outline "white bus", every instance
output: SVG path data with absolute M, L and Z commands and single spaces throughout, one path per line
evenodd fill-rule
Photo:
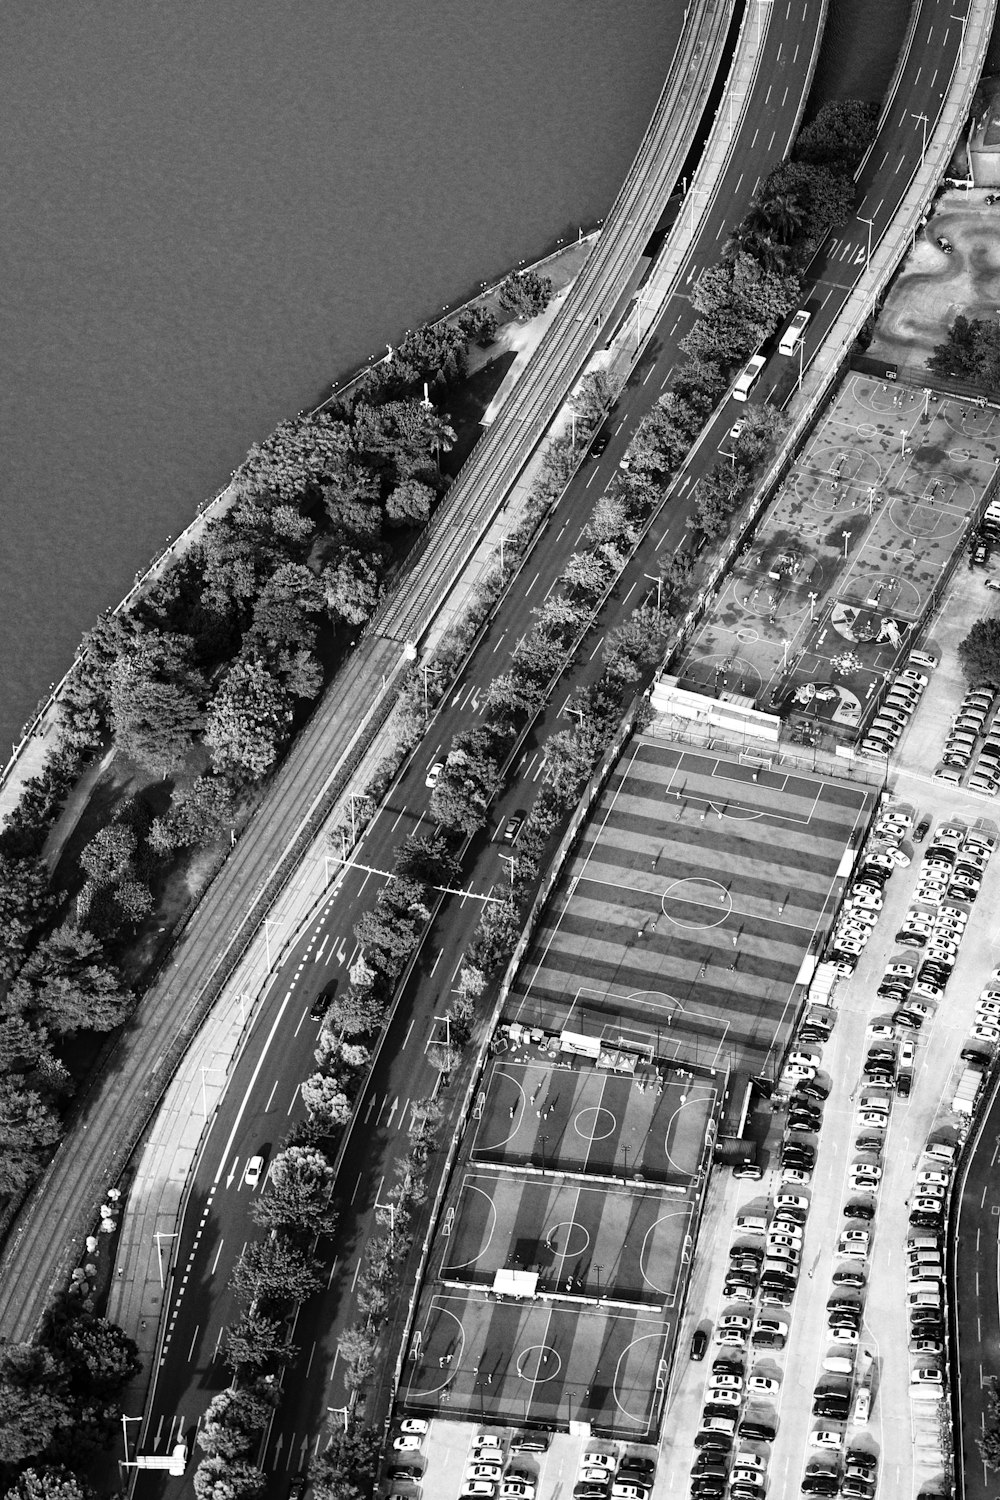
M 763 355 L 757 354 L 750 359 L 738 377 L 732 391 L 733 398 L 740 401 L 746 401 L 757 382 L 766 364 L 766 360 Z
M 801 340 L 811 317 L 810 313 L 804 309 L 798 311 L 779 342 L 779 353 L 788 356 L 794 354 Z

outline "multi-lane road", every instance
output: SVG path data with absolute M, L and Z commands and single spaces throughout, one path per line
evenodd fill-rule
M 986 1500 L 996 1494 L 996 1481 L 983 1463 L 976 1444 L 986 1424 L 991 1382 L 1000 1378 L 1000 1157 L 1000 1088 L 979 1125 L 967 1169 L 960 1181 L 960 1197 L 955 1209 L 954 1287 L 961 1289 L 956 1299 L 958 1367 L 951 1375 L 959 1381 L 958 1398 L 961 1479 L 959 1490 L 969 1500 Z
M 242 1168 L 262 1146 L 274 1152 L 298 1111 L 297 1084 L 311 1069 L 317 1026 L 308 1016 L 309 1003 L 321 987 L 344 975 L 355 949 L 352 926 L 374 897 L 379 877 L 352 868 L 339 881 L 322 916 L 273 978 L 269 995 L 199 1161 L 177 1256 L 185 1285 L 174 1284 L 170 1338 L 156 1383 L 143 1448 L 164 1452 L 176 1429 L 190 1430 L 227 1374 L 215 1355 L 222 1327 L 237 1314 L 226 1284 L 236 1255 L 254 1231 Z M 778 0 L 771 10 L 766 58 L 757 75 L 748 120 L 658 327 L 612 418 L 614 435 L 602 459 L 588 463 L 574 481 L 498 612 L 479 650 L 429 726 L 426 738 L 399 777 L 356 854 L 359 864 L 387 870 L 394 846 L 427 819 L 426 770 L 460 728 L 475 720 L 487 682 L 508 667 L 513 647 L 574 549 L 593 502 L 612 476 L 634 430 L 669 378 L 678 341 L 693 321 L 687 290 L 702 269 L 715 262 L 727 233 L 746 207 L 760 179 L 783 155 L 796 116 L 819 9 L 807 0 Z M 346 1393 L 336 1363 L 336 1334 L 356 1317 L 351 1287 L 374 1224 L 374 1205 L 404 1147 L 410 1102 L 431 1092 L 436 1075 L 424 1052 L 433 1017 L 441 1013 L 478 914 L 477 901 L 450 901 L 436 923 L 362 1101 L 359 1129 L 349 1144 L 340 1179 L 342 1222 L 329 1254 L 330 1282 L 300 1313 L 295 1338 L 302 1354 L 285 1379 L 290 1393 L 269 1437 L 265 1466 L 279 1473 L 295 1472 L 314 1449 L 328 1408 L 343 1407 Z M 923 0 L 910 54 L 859 183 L 858 213 L 824 247 L 811 269 L 812 284 L 804 297 L 813 312 L 805 355 L 807 361 L 827 332 L 864 264 L 871 220 L 874 244 L 887 227 L 920 159 L 922 130 L 913 113 L 935 116 L 948 83 L 961 28 L 949 18 L 949 0 Z M 540 745 L 566 719 L 559 716 L 569 690 L 598 676 L 600 640 L 609 625 L 653 589 L 647 575 L 683 544 L 697 480 L 716 459 L 735 414 L 724 406 L 707 428 L 578 660 L 531 734 L 489 831 L 499 828 L 512 810 L 529 806 L 541 770 Z M 504 874 L 495 843 L 483 836 L 471 848 L 466 877 L 481 892 Z M 794 385 L 799 362 L 774 358 L 758 388 L 761 396 L 784 400 Z M 143 1474 L 143 1489 L 158 1481 Z

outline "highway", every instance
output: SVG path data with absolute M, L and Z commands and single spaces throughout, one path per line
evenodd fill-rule
M 956 1464 L 962 1479 L 958 1489 L 969 1500 L 986 1500 L 996 1494 L 996 1479 L 984 1466 L 975 1441 L 982 1431 L 987 1407 L 985 1381 L 1000 1379 L 1000 1187 L 997 1180 L 1000 1157 L 1000 1090 L 994 1090 L 990 1106 L 980 1122 L 952 1221 L 955 1228 L 953 1286 L 961 1289 L 952 1307 L 957 1309 L 957 1337 L 950 1375 L 959 1382 L 958 1397 L 960 1455 L 956 1452 Z
M 171 1334 L 141 1447 L 163 1453 L 177 1429 L 189 1433 L 212 1393 L 226 1382 L 225 1369 L 214 1357 L 222 1328 L 237 1312 L 226 1287 L 233 1261 L 253 1230 L 242 1173 L 248 1158 L 263 1148 L 273 1154 L 298 1111 L 297 1084 L 310 1070 L 318 1025 L 307 1018 L 310 1001 L 322 986 L 344 975 L 356 949 L 351 927 L 375 894 L 377 878 L 352 870 L 343 878 L 319 924 L 275 975 L 269 996 L 202 1155 L 178 1253 L 186 1284 L 171 1310 Z M 356 853 L 357 863 L 387 869 L 394 846 L 424 822 L 429 795 L 423 783 L 427 768 L 477 711 L 480 695 L 491 678 L 504 670 L 532 607 L 540 603 L 577 543 L 590 508 L 616 470 L 632 433 L 669 378 L 676 344 L 693 320 L 686 289 L 702 269 L 714 263 L 725 236 L 746 207 L 759 181 L 786 153 L 817 28 L 817 7 L 795 0 L 768 31 L 768 56 L 759 71 L 751 107 L 753 133 L 740 141 L 657 331 L 612 416 L 613 438 L 601 459 L 585 463 L 497 613 L 484 642 L 445 702 Z M 374 1225 L 374 1204 L 404 1144 L 409 1102 L 430 1093 L 437 1075 L 423 1054 L 433 1016 L 440 1013 L 478 914 L 478 902 L 449 902 L 429 940 L 413 983 L 399 1009 L 360 1111 L 361 1128 L 348 1148 L 340 1180 L 343 1219 L 331 1250 L 332 1286 L 302 1310 L 295 1338 L 302 1352 L 286 1381 L 296 1394 L 279 1415 L 268 1446 L 267 1466 L 279 1472 L 295 1473 L 317 1441 L 326 1409 L 343 1407 L 347 1395 L 335 1365 L 336 1335 L 355 1315 L 351 1285 Z M 567 721 L 559 712 L 570 690 L 600 675 L 600 639 L 615 619 L 656 588 L 644 575 L 690 537 L 684 523 L 698 474 L 714 462 L 733 415 L 725 410 L 709 429 L 598 624 L 598 630 L 531 734 L 507 795 L 494 813 L 492 833 L 515 807 L 527 808 L 541 771 L 538 745 Z M 473 887 L 483 892 L 504 875 L 495 844 L 485 836 L 475 842 L 465 869 Z M 141 1475 L 143 1491 L 159 1481 Z

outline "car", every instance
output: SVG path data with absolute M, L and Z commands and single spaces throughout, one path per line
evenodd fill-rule
M 481 1433 L 475 1436 L 473 1451 L 477 1457 L 483 1456 L 483 1450 L 501 1450 L 503 1446 L 503 1440 L 499 1435 L 492 1433 Z M 423 1428 L 426 1432 L 426 1423 Z
M 960 1051 L 960 1056 L 963 1061 L 986 1068 L 992 1066 L 993 1056 L 981 1047 L 967 1046 Z
M 289 1483 L 287 1494 L 289 1500 L 303 1500 L 309 1481 L 308 1473 L 300 1472 L 293 1477 Z
M 1000 1015 L 1000 1002 L 992 1001 L 979 1001 L 976 1007 L 975 1015 L 976 1021 L 988 1024 L 997 1024 L 997 1019 Z
M 691 1493 L 698 1500 L 720 1500 L 725 1492 L 725 1486 L 722 1480 L 715 1478 L 704 1477 L 692 1480 Z
M 828 1330 L 832 1339 L 837 1342 L 847 1345 L 855 1345 L 859 1343 L 859 1330 L 842 1323 L 830 1325 Z
M 645 1455 L 633 1454 L 628 1454 L 622 1457 L 619 1466 L 619 1473 L 632 1473 L 651 1479 L 655 1472 L 656 1464 L 654 1459 Z
M 261 1153 L 249 1158 L 244 1174 L 244 1184 L 253 1189 L 259 1187 L 264 1168 L 264 1157 Z
M 759 1375 L 752 1375 L 747 1382 L 747 1388 L 748 1394 L 772 1396 L 777 1396 L 780 1390 L 780 1382 L 772 1378 Z
M 803 1240 L 803 1229 L 798 1225 L 794 1224 L 780 1225 L 773 1222 L 768 1232 L 766 1244 L 769 1252 L 772 1245 L 800 1248 Z
M 509 1477 L 505 1476 L 501 1491 L 502 1500 L 535 1500 L 536 1486 L 534 1482 Z
M 509 844 L 514 843 L 517 839 L 526 818 L 526 814 L 520 810 L 510 816 L 505 825 L 502 836 L 502 842 Z
M 851 1200 L 844 1204 L 843 1212 L 846 1217 L 869 1222 L 875 1218 L 875 1207 L 870 1203 Z
M 501 1477 L 502 1466 L 499 1462 L 493 1463 L 476 1461 L 467 1468 L 467 1477 L 476 1480 L 497 1480 Z M 595 1476 L 584 1469 L 581 1478 L 591 1478 Z
M 738 440 L 746 425 L 746 419 L 740 419 L 735 422 L 729 430 L 728 435 L 728 439 L 733 442 Z
M 401 1434 L 424 1436 L 429 1430 L 429 1421 L 421 1418 L 406 1418 L 399 1422 L 399 1429 Z
M 617 1481 L 611 1485 L 612 1500 L 645 1500 L 649 1490 L 644 1486 L 628 1481 Z
M 392 1445 L 395 1452 L 412 1452 L 421 1450 L 421 1441 L 420 1436 L 412 1434 L 405 1434 L 395 1438 Z
M 997 779 L 983 771 L 976 770 L 971 776 L 967 784 L 969 790 L 992 796 L 996 795 L 998 790 Z
M 928 923 L 907 923 L 896 932 L 894 941 L 902 946 L 923 947 L 933 937 L 933 927 Z
M 848 1467 L 857 1466 L 865 1473 L 870 1473 L 876 1471 L 878 1467 L 878 1459 L 873 1455 L 862 1449 L 853 1446 L 848 1448 L 845 1457 L 845 1462 Z
M 896 1057 L 895 1049 L 881 1044 L 870 1047 L 866 1057 L 866 1062 L 894 1062 Z
M 430 789 L 434 789 L 436 786 L 444 769 L 444 761 L 435 761 L 428 769 L 425 779 L 425 786 Z
M 910 1352 L 916 1355 L 942 1354 L 944 1345 L 938 1337 L 922 1337 L 911 1339 L 910 1346 Z
M 422 1474 L 422 1469 L 417 1465 L 410 1463 L 393 1463 L 386 1469 L 386 1478 L 390 1480 L 419 1480 Z
M 929 1216 L 941 1215 L 943 1208 L 943 1193 L 941 1198 L 928 1196 L 924 1194 L 910 1201 L 911 1213 L 918 1213 Z
M 602 1450 L 598 1450 L 584 1454 L 582 1464 L 586 1466 L 603 1470 L 609 1474 L 616 1469 L 616 1459 L 614 1455 Z
M 471 1500 L 490 1500 L 497 1494 L 497 1485 L 493 1480 L 464 1480 L 461 1493 L 464 1500 L 466 1496 Z
M 931 826 L 931 820 L 927 818 L 921 818 L 919 822 L 915 825 L 913 832 L 913 838 L 916 843 L 922 842 L 925 838 Z
M 774 1198 L 774 1209 L 784 1212 L 792 1212 L 800 1215 L 804 1218 L 808 1214 L 809 1206 L 809 1200 L 805 1196 L 778 1192 Z
M 869 1251 L 871 1236 L 869 1230 L 849 1229 L 841 1233 L 837 1246 L 837 1254 L 863 1258 L 867 1257 Z
M 324 1018 L 336 993 L 336 985 L 322 989 L 310 1005 L 309 1014 L 311 1020 L 319 1021 Z
M 742 1350 L 746 1349 L 746 1334 L 734 1329 L 724 1329 L 716 1334 L 716 1340 L 720 1346 Z
M 860 1478 L 845 1479 L 842 1488 L 842 1493 L 849 1500 L 873 1500 L 876 1492 L 874 1485 Z
M 839 1482 L 836 1474 L 822 1475 L 805 1475 L 800 1484 L 801 1493 L 825 1496 L 833 1496 L 837 1494 L 839 1489 Z
M 831 1449 L 839 1449 L 842 1445 L 842 1437 L 838 1432 L 827 1429 L 816 1429 L 809 1436 L 809 1446 L 818 1448 Z
M 741 1314 L 726 1314 L 718 1322 L 718 1332 L 727 1332 L 731 1331 L 742 1332 L 748 1332 L 751 1327 L 751 1318 Z
M 768 1442 L 773 1442 L 776 1436 L 776 1429 L 774 1425 L 756 1418 L 743 1418 L 739 1424 L 738 1429 L 739 1436 L 755 1441 Z
M 1000 1040 L 1000 1027 L 984 1022 L 973 1026 L 971 1033 L 973 1040 L 979 1042 L 987 1042 L 995 1046 Z
M 605 452 L 610 441 L 611 434 L 603 429 L 598 432 L 590 446 L 590 454 L 594 457 L 599 457 Z
M 822 1101 L 828 1097 L 830 1092 L 830 1086 L 816 1079 L 812 1079 L 798 1084 L 796 1091 L 801 1096 Z
M 944 1386 L 944 1376 L 942 1370 L 936 1367 L 924 1366 L 912 1371 L 910 1377 L 910 1385 L 933 1385 Z
M 854 1145 L 856 1150 L 870 1153 L 880 1154 L 884 1145 L 884 1141 L 882 1137 L 871 1134 L 866 1134 L 856 1138 Z
M 703 1329 L 696 1329 L 692 1336 L 690 1348 L 690 1359 L 696 1361 L 702 1361 L 707 1349 L 709 1340 L 707 1332 Z

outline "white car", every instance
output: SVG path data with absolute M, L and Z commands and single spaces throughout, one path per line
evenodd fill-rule
M 708 1399 L 715 1404 L 737 1408 L 742 1405 L 742 1393 L 727 1389 L 715 1389 L 710 1391 Z
M 606 1482 L 613 1466 L 607 1467 L 597 1465 L 590 1461 L 585 1461 L 585 1466 L 580 1469 L 579 1479 L 584 1482 L 602 1483 Z
M 616 1456 L 601 1450 L 585 1453 L 582 1461 L 585 1466 L 602 1468 L 610 1472 L 618 1466 Z
M 892 1025 L 880 1022 L 870 1023 L 867 1029 L 867 1034 L 870 1039 L 878 1039 L 895 1040 L 896 1034 Z
M 772 1229 L 768 1234 L 766 1241 L 766 1247 L 784 1247 L 800 1249 L 803 1241 L 803 1234 L 801 1228 L 788 1225 L 783 1227 L 780 1231 Z
M 414 1418 L 406 1418 L 399 1423 L 400 1433 L 414 1435 L 426 1435 L 429 1430 L 429 1423 L 426 1419 Z M 485 1442 L 486 1438 L 480 1438 L 478 1442 Z M 499 1439 L 497 1445 L 499 1446 Z
M 831 1339 L 836 1342 L 849 1345 L 857 1345 L 859 1342 L 859 1334 L 857 1330 L 841 1326 L 833 1326 L 828 1329 Z
M 987 1024 L 996 1024 L 996 1018 L 1000 1018 L 1000 1002 L 994 1001 L 978 1002 L 975 1013 L 977 1020 Z
M 912 1384 L 944 1385 L 943 1371 L 933 1367 L 922 1367 L 911 1372 L 910 1380 Z
M 498 1462 L 496 1463 L 477 1461 L 471 1464 L 467 1470 L 467 1477 L 472 1479 L 493 1480 L 499 1480 L 502 1472 L 502 1465 Z
M 444 761 L 437 761 L 430 766 L 425 778 L 425 787 L 432 789 L 436 786 L 444 769 Z
M 880 1179 L 882 1175 L 882 1170 L 879 1166 L 865 1162 L 854 1162 L 851 1166 L 850 1171 L 852 1175 L 862 1175 L 874 1178 L 876 1180 Z
M 791 1052 L 788 1058 L 788 1062 L 807 1067 L 818 1069 L 821 1064 L 821 1058 L 819 1054 L 796 1050 Z
M 842 1436 L 835 1431 L 827 1429 L 816 1429 L 809 1435 L 809 1446 L 817 1448 L 830 1449 L 839 1449 L 842 1445 Z
M 787 1209 L 797 1210 L 807 1213 L 809 1208 L 809 1200 L 804 1196 L 792 1194 L 784 1194 L 779 1192 L 774 1199 L 774 1206 L 776 1210 Z
M 414 1452 L 421 1450 L 421 1440 L 420 1436 L 412 1434 L 406 1434 L 397 1437 L 393 1443 L 393 1449 L 397 1452 Z
M 733 1329 L 723 1329 L 716 1334 L 716 1342 L 723 1347 L 728 1347 L 740 1350 L 746 1350 L 746 1334 Z
M 811 1081 L 816 1075 L 816 1068 L 796 1063 L 788 1063 L 783 1071 L 785 1078 L 803 1081 Z
M 888 1121 L 886 1116 L 869 1111 L 862 1111 L 857 1115 L 857 1120 L 860 1125 L 867 1127 L 874 1127 L 882 1129 L 886 1128 Z
M 647 1488 L 633 1482 L 619 1481 L 612 1484 L 611 1489 L 612 1500 L 645 1500 L 649 1492 Z
M 260 1182 L 264 1166 L 264 1159 L 262 1155 L 255 1155 L 249 1159 L 244 1175 L 244 1183 L 251 1188 L 256 1188 Z
M 462 1497 L 470 1497 L 470 1500 L 491 1500 L 496 1495 L 497 1489 L 496 1482 L 489 1480 L 468 1480 L 463 1484 Z
M 778 1380 L 758 1375 L 752 1375 L 747 1382 L 747 1391 L 755 1394 L 773 1396 L 777 1395 L 781 1389 Z
M 841 1234 L 837 1247 L 837 1254 L 861 1258 L 866 1258 L 869 1252 L 871 1234 L 866 1230 L 848 1230 Z
M 974 1026 L 971 1034 L 974 1040 L 986 1042 L 993 1044 L 1000 1042 L 1000 1027 L 992 1024 L 981 1023 Z

